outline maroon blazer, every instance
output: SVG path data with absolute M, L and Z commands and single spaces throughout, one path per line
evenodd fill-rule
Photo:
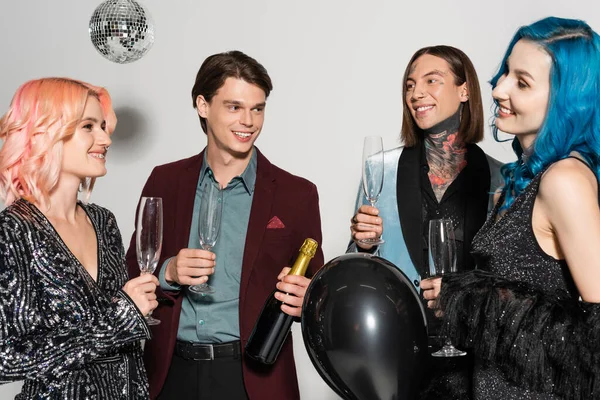
M 293 175 L 273 165 L 257 150 L 257 174 L 243 257 L 240 289 L 239 322 L 242 348 L 245 346 L 264 303 L 275 288 L 279 271 L 294 260 L 305 238 L 311 237 L 321 244 L 322 238 L 317 187 L 305 179 Z M 143 189 L 142 196 L 163 197 L 163 246 L 157 274 L 167 258 L 176 256 L 179 250 L 188 246 L 196 189 L 203 158 L 203 152 L 196 156 L 154 168 Z M 144 359 L 149 378 L 151 398 L 155 399 L 163 387 L 174 351 L 183 297 L 179 292 L 163 291 L 158 287 L 159 306 L 152 314 L 163 322 L 151 328 L 153 338 L 145 343 Z M 299 393 L 292 347 L 292 338 L 290 333 L 275 364 L 271 366 L 263 366 L 246 357 L 243 358 L 243 376 L 246 390 L 250 399 L 299 399 Z M 131 279 L 140 274 L 137 266 L 134 231 L 126 258 Z M 320 247 L 309 267 L 307 275 L 311 276 L 324 264 L 323 253 Z M 266 229 L 269 221 L 276 216 L 286 225 L 278 229 Z

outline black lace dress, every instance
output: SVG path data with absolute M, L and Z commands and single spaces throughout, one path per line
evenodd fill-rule
M 473 240 L 472 252 L 477 261 L 478 270 L 444 279 L 439 305 L 445 314 L 444 331 L 459 345 L 470 348 L 476 358 L 473 385 L 473 398 L 482 400 L 543 399 L 600 399 L 600 312 L 597 305 L 582 302 L 565 261 L 555 259 L 544 252 L 535 238 L 532 225 L 532 213 L 543 170 L 530 183 L 509 207 L 504 215 L 497 221 L 498 210 L 504 199 L 504 193 L 486 222 Z

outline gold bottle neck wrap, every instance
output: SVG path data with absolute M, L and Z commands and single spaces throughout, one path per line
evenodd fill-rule
M 318 243 L 313 239 L 307 237 L 304 242 L 300 249 L 299 254 L 296 260 L 290 270 L 289 275 L 300 275 L 304 276 L 306 272 L 308 265 L 310 261 L 314 256 L 318 247 Z

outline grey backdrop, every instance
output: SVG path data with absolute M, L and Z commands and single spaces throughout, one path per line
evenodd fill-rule
M 196 72 L 204 58 L 216 52 L 239 49 L 256 58 L 266 66 L 274 82 L 274 90 L 268 102 L 266 123 L 258 145 L 271 161 L 291 172 L 311 179 L 319 188 L 323 227 L 325 260 L 329 260 L 345 251 L 359 178 L 363 135 L 383 135 L 386 149 L 397 146 L 402 113 L 401 80 L 406 63 L 414 51 L 426 45 L 447 44 L 461 48 L 470 56 L 480 76 L 487 120 L 491 117 L 491 93 L 487 81 L 493 74 L 513 33 L 519 26 L 549 15 L 586 19 L 594 28 L 600 29 L 600 7 L 596 1 L 510 0 L 495 2 L 473 0 L 455 1 L 402 1 L 312 0 L 296 1 L 276 0 L 232 1 L 144 0 L 156 23 L 156 43 L 144 59 L 129 65 L 115 65 L 99 55 L 90 43 L 87 28 L 90 16 L 100 0 L 2 0 L 0 19 L 0 111 L 4 113 L 16 88 L 26 80 L 46 76 L 69 76 L 107 87 L 113 98 L 119 121 L 108 159 L 109 175 L 99 180 L 91 200 L 113 210 L 127 243 L 133 230 L 134 210 L 141 188 L 154 165 L 193 155 L 206 144 L 192 105 L 190 92 Z M 313 368 L 304 349 L 298 323 L 293 330 L 302 399 L 337 399 Z M 508 161 L 513 157 L 509 145 L 494 142 L 487 128 L 483 149 L 499 160 Z M 0 399 L 14 398 L 21 384 L 0 385 Z

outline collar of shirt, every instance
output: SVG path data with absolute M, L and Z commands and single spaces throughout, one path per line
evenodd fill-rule
M 255 187 L 257 167 L 257 152 L 255 148 L 253 148 L 251 158 L 246 168 L 240 176 L 234 178 L 234 180 L 239 178 L 242 182 L 248 194 L 252 195 Z M 215 182 L 214 174 L 212 170 L 207 161 L 207 152 L 205 148 L 202 166 L 200 172 L 200 177 L 198 185 L 200 188 L 207 174 L 211 180 Z M 229 183 L 226 185 L 229 186 Z

